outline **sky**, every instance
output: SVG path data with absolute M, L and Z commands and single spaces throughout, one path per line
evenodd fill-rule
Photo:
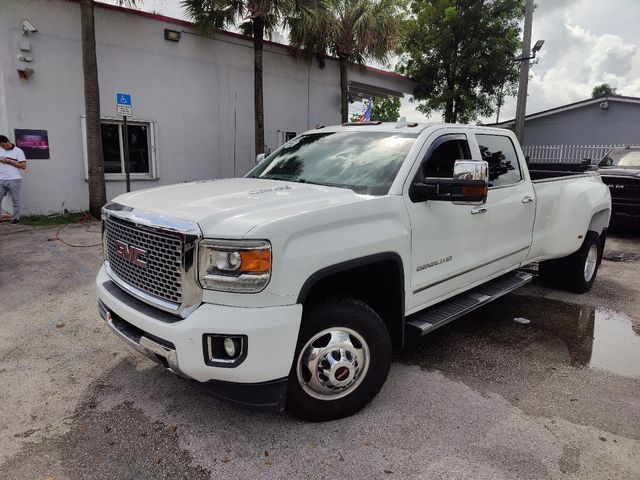
M 605 82 L 618 89 L 618 94 L 640 97 L 640 0 L 536 0 L 537 7 L 533 19 L 532 44 L 541 39 L 546 41 L 539 54 L 537 63 L 530 68 L 527 110 L 528 114 L 545 110 L 589 98 L 594 86 Z M 186 19 L 178 0 L 145 0 L 139 8 L 172 17 Z M 401 113 L 410 121 L 423 121 L 427 118 L 415 109 L 415 105 L 406 98 L 402 100 Z M 500 113 L 500 120 L 508 120 L 515 117 L 515 98 L 506 98 Z M 351 104 L 350 111 L 362 109 L 361 104 Z M 480 120 L 487 123 L 495 121 L 494 117 Z M 431 120 L 440 120 L 440 114 L 432 115 Z

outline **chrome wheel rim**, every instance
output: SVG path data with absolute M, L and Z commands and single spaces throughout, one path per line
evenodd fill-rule
M 332 327 L 316 334 L 304 345 L 297 359 L 297 379 L 302 389 L 309 395 L 314 398 L 327 401 L 340 399 L 350 394 L 361 384 L 367 373 L 370 362 L 370 351 L 368 345 L 362 336 L 353 330 L 342 327 Z
M 592 278 L 595 272 L 597 264 L 598 256 L 598 250 L 596 245 L 592 245 L 589 249 L 585 262 L 584 269 L 584 278 L 586 282 L 589 282 Z

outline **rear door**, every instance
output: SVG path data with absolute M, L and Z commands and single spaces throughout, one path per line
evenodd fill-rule
M 451 202 L 443 201 L 421 201 L 411 197 L 409 188 L 406 202 L 411 223 L 412 249 L 411 299 L 406 312 L 410 313 L 446 297 L 470 284 L 481 280 L 483 275 L 484 247 L 488 219 L 484 213 L 479 213 L 480 207 L 465 205 L 455 205 Z M 435 139 L 426 141 L 425 150 L 421 154 L 421 161 L 411 176 L 412 183 L 422 181 L 425 176 L 432 177 L 452 178 L 454 162 L 460 159 L 471 159 L 471 152 L 467 135 L 455 129 L 445 129 L 437 131 Z
M 486 265 L 485 276 L 491 276 L 512 269 L 525 260 L 532 242 L 532 236 L 535 213 L 535 195 L 532 184 L 522 164 L 523 160 L 510 136 L 496 133 L 486 134 L 475 134 L 482 159 L 489 163 L 489 190 L 486 204 L 488 223 L 486 250 Z

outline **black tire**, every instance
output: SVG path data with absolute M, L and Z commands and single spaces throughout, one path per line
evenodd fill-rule
M 286 406 L 287 410 L 300 419 L 317 422 L 338 419 L 354 414 L 363 408 L 377 395 L 385 381 L 390 367 L 392 355 L 391 341 L 387 328 L 376 312 L 363 302 L 354 298 L 339 296 L 318 301 L 304 307 L 302 322 L 292 368 L 289 376 Z M 335 356 L 342 343 L 330 347 L 330 340 L 336 338 L 336 333 L 347 336 L 348 342 L 357 354 L 353 354 L 348 346 L 345 350 L 353 361 L 347 361 L 345 357 L 340 359 L 341 364 L 348 364 L 347 368 L 335 364 L 329 371 L 321 366 L 330 364 L 325 360 L 319 360 L 316 378 L 320 381 L 323 377 L 334 391 L 317 391 L 312 388 L 322 387 L 318 384 L 309 384 L 312 374 L 306 366 L 310 363 L 303 361 L 311 351 L 318 352 L 316 358 L 325 359 L 331 350 L 335 352 L 333 359 L 338 360 Z M 307 345 L 309 341 L 326 330 L 332 331 L 316 339 L 312 345 Z M 339 383 L 342 379 L 351 383 L 344 386 L 335 386 L 332 382 Z M 357 362 L 358 355 L 367 361 Z M 363 354 L 368 348 L 368 356 Z
M 554 261 L 552 268 L 556 269 L 557 284 L 562 288 L 577 293 L 585 293 L 591 289 L 595 281 L 602 253 L 600 236 L 596 232 L 588 231 L 582 245 L 579 250 L 568 256 Z M 596 257 L 595 264 L 589 269 L 586 268 L 587 261 L 593 262 L 593 252 L 596 251 Z
M 556 259 L 540 262 L 538 269 L 538 272 L 540 280 L 545 286 L 553 288 L 557 288 L 561 287 L 560 273 L 561 269 L 561 260 Z

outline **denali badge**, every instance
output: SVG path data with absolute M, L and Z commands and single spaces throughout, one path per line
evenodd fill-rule
M 609 187 L 613 189 L 623 189 L 624 187 L 624 185 L 618 184 L 610 184 Z
M 451 261 L 453 257 L 452 256 L 448 256 L 448 257 L 443 258 L 417 267 L 417 271 L 419 272 L 428 268 L 429 268 Z
M 146 251 L 134 246 L 130 246 L 123 242 L 119 240 L 115 240 L 116 248 L 116 254 L 119 256 L 124 258 L 135 265 L 139 267 L 146 268 L 147 262 L 139 258 L 146 254 Z

